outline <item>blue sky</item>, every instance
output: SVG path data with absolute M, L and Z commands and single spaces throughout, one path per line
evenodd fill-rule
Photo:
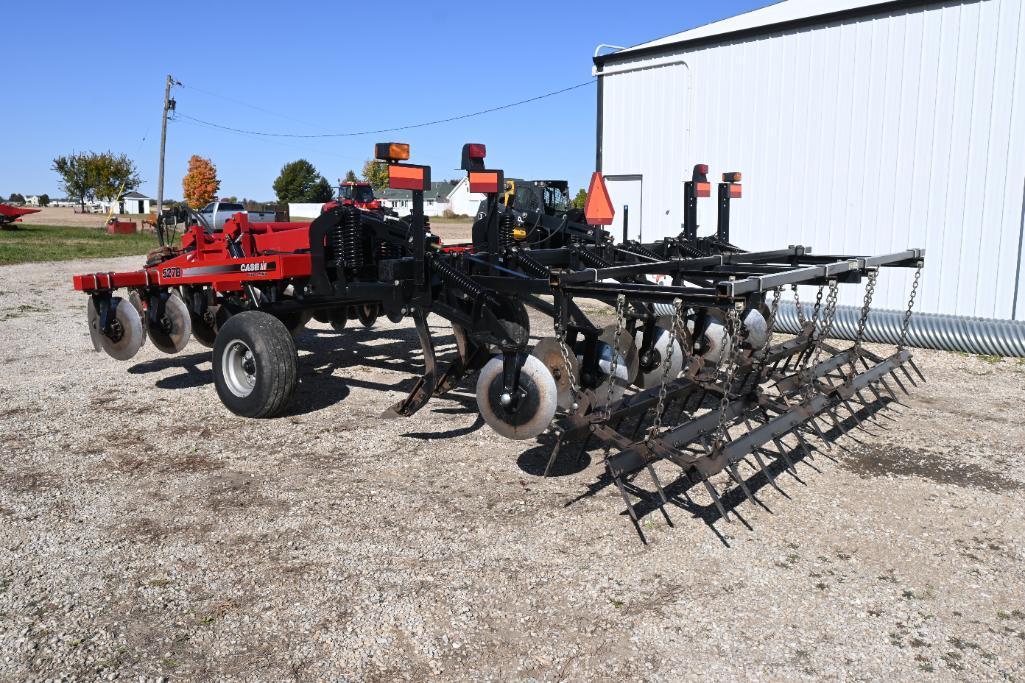
M 184 86 L 174 91 L 179 113 L 240 129 L 303 134 L 372 130 L 439 119 L 513 102 L 588 81 L 593 51 L 599 42 L 630 46 L 768 4 L 771 0 L 733 0 L 632 3 L 597 1 L 585 3 L 274 3 L 270 2 L 86 3 L 61 1 L 40 4 L 11 2 L 2 13 L 9 29 L 0 83 L 7 98 L 0 110 L 0 195 L 43 193 L 59 196 L 58 179 L 50 169 L 52 157 L 77 150 L 125 152 L 137 162 L 146 194 L 156 195 L 161 105 L 165 74 L 172 73 Z M 169 124 L 165 195 L 178 198 L 188 156 L 209 156 L 218 167 L 222 194 L 272 200 L 271 184 L 285 162 L 306 157 L 332 182 L 350 168 L 358 170 L 376 142 L 394 138 L 412 145 L 413 161 L 432 165 L 434 179 L 456 177 L 461 144 L 470 141 L 487 143 L 490 165 L 519 177 L 567 178 L 574 189 L 585 185 L 594 164 L 595 90 L 594 83 L 541 101 L 471 119 L 390 135 L 313 139 L 264 138 L 212 129 L 181 118 Z M 22 103 L 10 102 L 12 92 L 21 96 Z

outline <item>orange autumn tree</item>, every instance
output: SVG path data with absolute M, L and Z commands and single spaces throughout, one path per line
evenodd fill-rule
M 216 167 L 210 160 L 194 154 L 189 160 L 187 173 L 183 179 L 182 183 L 184 198 L 187 204 L 194 209 L 199 209 L 215 199 L 220 186 L 220 182 L 217 177 Z

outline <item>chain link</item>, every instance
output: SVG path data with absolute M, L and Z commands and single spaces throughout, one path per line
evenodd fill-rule
M 725 377 L 723 381 L 723 393 L 720 401 L 719 412 L 719 420 L 714 439 L 714 450 L 719 450 L 725 441 L 727 434 L 727 421 L 726 414 L 730 401 L 730 396 L 738 365 L 741 342 L 740 335 L 741 323 L 735 306 L 731 306 L 727 313 L 727 318 L 725 322 L 722 345 L 717 366 L 717 371 L 722 370 L 722 364 L 726 351 L 726 343 L 731 341 L 731 358 L 725 369 Z
M 907 308 L 902 324 L 898 346 L 898 350 L 905 350 L 907 343 L 907 336 L 917 293 L 919 287 L 922 269 L 920 264 L 915 273 L 912 286 Z
M 822 352 L 822 341 L 830 336 L 835 317 L 836 308 L 838 296 L 838 282 L 835 280 L 830 280 L 825 309 L 822 324 L 817 337 L 815 346 L 814 357 L 809 365 L 813 367 L 817 364 Z
M 618 368 L 619 362 L 619 346 L 620 340 L 625 324 L 625 306 L 626 298 L 624 294 L 617 295 L 617 303 L 616 307 L 617 317 L 616 330 L 611 351 L 607 398 L 604 408 L 604 418 L 607 422 L 612 416 L 612 410 L 613 396 Z
M 567 328 L 561 312 L 556 321 L 556 335 L 564 364 L 565 371 L 568 377 L 570 385 L 572 399 L 569 414 L 574 414 L 579 407 L 579 401 L 580 389 L 574 372 L 569 349 L 566 340 L 567 332 Z
M 868 315 L 870 310 L 878 276 L 878 270 L 871 270 L 868 275 L 864 300 L 860 315 L 855 341 L 855 348 L 860 349 L 866 328 Z
M 683 320 L 683 303 L 681 299 L 674 299 L 674 314 L 671 328 L 669 345 L 662 366 L 662 375 L 654 421 L 647 431 L 645 442 L 661 433 L 664 405 L 675 346 L 681 342 L 684 327 Z
M 817 290 L 816 296 L 811 321 L 818 324 L 823 296 L 823 286 L 819 286 Z
M 794 302 L 796 309 L 799 323 L 802 328 L 807 324 L 807 319 L 801 302 L 799 296 L 798 286 L 794 283 L 791 287 L 794 297 Z

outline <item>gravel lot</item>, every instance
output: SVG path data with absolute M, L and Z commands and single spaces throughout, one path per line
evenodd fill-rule
M 193 342 L 177 357 L 162 356 L 151 344 L 126 364 L 93 352 L 85 324 L 85 297 L 69 290 L 72 272 L 137 268 L 138 258 L 0 267 L 0 357 L 5 373 L 0 410 L 0 678 L 371 679 L 504 679 L 691 678 L 1018 679 L 1025 677 L 1025 428 L 1022 423 L 1025 363 L 928 352 L 917 355 L 930 381 L 882 418 L 836 443 L 832 461 L 824 453 L 797 465 L 800 477 L 780 476 L 786 497 L 765 485 L 757 493 L 771 512 L 743 501 L 735 508 L 744 521 L 718 521 L 702 491 L 670 508 L 674 529 L 656 512 L 643 518 L 649 546 L 639 544 L 615 488 L 603 485 L 598 449 L 578 468 L 571 448 L 549 480 L 537 476 L 548 450 L 499 438 L 477 418 L 470 383 L 406 421 L 379 421 L 376 416 L 408 389 L 419 364 L 413 326 L 381 323 L 375 333 L 352 329 L 337 333 L 315 323 L 299 339 L 302 380 L 293 414 L 270 422 L 238 419 L 221 407 L 212 385 L 208 352 Z

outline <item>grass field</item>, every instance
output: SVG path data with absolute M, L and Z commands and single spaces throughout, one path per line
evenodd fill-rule
M 157 246 L 154 235 L 150 233 L 126 235 L 109 235 L 103 230 L 78 227 L 64 227 L 40 225 L 19 225 L 17 230 L 0 230 L 0 265 L 7 265 L 30 262 L 55 261 L 85 258 L 142 255 Z

